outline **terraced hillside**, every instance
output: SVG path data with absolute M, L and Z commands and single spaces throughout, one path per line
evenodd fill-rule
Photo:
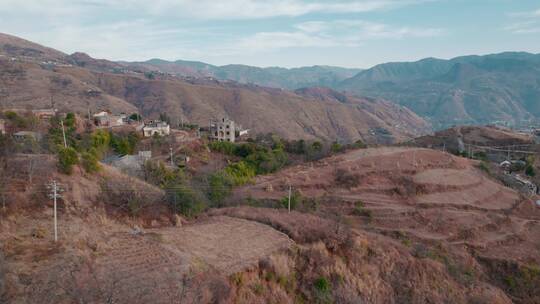
M 477 162 L 435 150 L 412 148 L 376 148 L 350 152 L 311 164 L 289 168 L 277 174 L 259 177 L 254 184 L 239 190 L 235 195 L 255 199 L 281 199 L 287 195 L 289 185 L 305 197 L 316 198 L 323 202 L 323 208 L 328 212 L 332 210 L 344 215 L 357 229 L 364 229 L 386 235 L 397 235 L 406 240 L 415 240 L 429 244 L 440 243 L 465 248 L 486 259 L 497 259 L 528 264 L 540 262 L 538 247 L 540 240 L 540 208 L 534 206 L 534 198 L 526 198 L 492 179 L 477 167 Z

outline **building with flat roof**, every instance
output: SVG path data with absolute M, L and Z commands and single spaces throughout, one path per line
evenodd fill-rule
M 20 131 L 13 134 L 13 139 L 21 141 L 27 139 L 32 139 L 37 141 L 41 140 L 42 136 L 40 133 L 32 131 Z
M 250 130 L 244 129 L 239 125 L 234 122 L 234 121 L 227 118 L 223 118 L 219 120 L 211 120 L 209 128 L 209 139 L 216 141 L 224 141 L 233 142 L 237 141 L 241 137 L 246 136 Z
M 236 133 L 235 122 L 227 118 L 222 118 L 221 120 L 211 121 L 210 126 L 210 139 L 217 141 L 222 141 L 235 142 L 236 137 L 235 134 Z
M 155 135 L 164 136 L 169 135 L 170 133 L 170 127 L 168 123 L 162 121 L 156 120 L 154 121 L 150 121 L 146 123 L 142 129 L 144 137 L 150 137 Z
M 101 127 L 112 127 L 125 125 L 124 124 L 127 118 L 126 114 L 114 115 L 108 112 L 103 111 L 93 115 L 94 122 L 96 126 Z

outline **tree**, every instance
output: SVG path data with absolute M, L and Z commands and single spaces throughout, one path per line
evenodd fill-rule
M 110 144 L 111 144 L 111 135 L 108 131 L 101 129 L 99 129 L 92 133 L 91 137 L 90 138 L 91 144 L 91 148 L 95 149 L 95 155 L 97 158 L 101 158 L 105 154 L 108 149 Z
M 223 172 L 219 172 L 210 176 L 209 181 L 209 189 L 208 196 L 210 200 L 214 206 L 219 207 L 222 205 L 222 201 L 228 196 L 230 195 L 232 188 L 234 182 L 228 173 Z
M 62 173 L 70 175 L 72 173 L 73 169 L 73 165 L 79 164 L 79 160 L 78 155 L 75 149 L 71 147 L 66 147 L 68 148 L 61 148 L 58 153 L 58 164 L 59 168 Z
M 91 149 L 91 151 L 85 152 L 84 151 L 81 155 L 82 163 L 83 167 L 87 173 L 93 173 L 98 172 L 101 168 L 101 167 L 98 161 L 95 150 Z

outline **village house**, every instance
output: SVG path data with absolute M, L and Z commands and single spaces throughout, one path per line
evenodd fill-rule
M 19 141 L 23 141 L 28 139 L 32 139 L 37 141 L 41 140 L 42 137 L 40 133 L 31 131 L 20 131 L 13 134 L 13 136 L 14 140 Z
M 93 115 L 95 125 L 99 127 L 111 127 L 120 126 L 124 125 L 125 121 L 126 121 L 127 117 L 125 114 L 115 115 L 105 111 L 103 111 Z
M 48 120 L 55 116 L 57 111 L 54 109 L 39 109 L 35 110 L 32 110 L 33 115 L 42 120 Z
M 154 121 L 150 121 L 146 123 L 142 129 L 144 138 L 145 137 L 150 137 L 155 135 L 164 136 L 169 135 L 170 133 L 170 127 L 168 123 L 162 121 L 156 120 Z
M 215 121 L 211 121 L 209 130 L 210 134 L 210 139 L 217 141 L 223 141 L 234 142 L 240 137 L 248 134 L 248 130 L 243 129 L 233 121 L 227 118 L 222 118 L 221 120 Z
M 1 119 L 0 120 L 0 135 L 4 135 L 6 134 L 5 125 L 5 120 Z

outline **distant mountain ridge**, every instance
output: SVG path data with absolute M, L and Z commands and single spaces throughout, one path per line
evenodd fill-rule
M 508 52 L 481 56 L 474 55 L 457 57 L 449 60 L 433 58 L 427 58 L 414 62 L 395 62 L 380 64 L 365 70 L 323 66 L 317 66 L 288 69 L 275 67 L 263 68 L 241 65 L 216 66 L 200 62 L 179 60 L 172 62 L 156 59 L 138 63 L 122 63 L 128 66 L 160 71 L 176 75 L 194 77 L 210 77 L 223 80 L 231 80 L 241 83 L 251 83 L 263 86 L 295 90 L 307 87 L 325 87 L 355 95 L 386 99 L 407 107 L 431 122 L 438 129 L 463 124 L 487 124 L 497 122 L 517 125 L 540 118 L 540 54 L 533 54 L 522 52 Z
M 522 52 L 507 52 L 482 56 L 464 56 L 446 60 L 429 58 L 414 62 L 385 63 L 363 71 L 352 77 L 341 82 L 336 89 L 366 96 L 385 98 L 405 106 L 431 121 L 436 128 L 443 128 L 454 125 L 465 124 L 485 124 L 499 121 L 517 124 L 540 118 L 540 54 L 533 54 Z
M 299 88 L 317 86 L 335 87 L 342 81 L 359 73 L 363 69 L 346 68 L 330 66 L 314 65 L 316 66 L 294 68 L 270 67 L 264 68 L 239 64 L 231 64 L 222 66 L 218 66 L 196 61 L 186 61 L 182 60 L 172 61 L 168 61 L 160 59 L 152 59 L 142 62 L 118 62 L 124 65 L 133 68 L 141 68 L 149 70 L 157 70 L 161 72 L 168 73 L 178 76 L 189 77 L 212 77 L 223 80 L 230 80 L 242 83 L 251 83 L 264 86 L 294 90 Z

